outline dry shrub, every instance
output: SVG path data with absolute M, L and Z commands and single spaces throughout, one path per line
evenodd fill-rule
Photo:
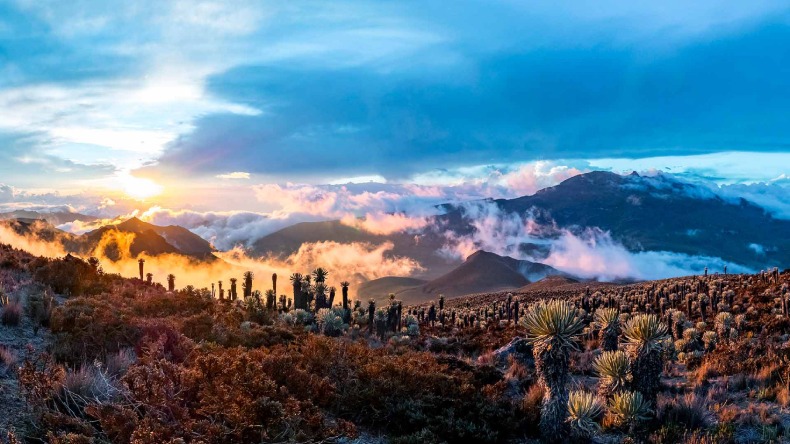
M 778 363 L 774 363 L 761 368 L 751 377 L 759 387 L 768 387 L 774 384 L 780 380 L 784 367 Z
M 505 373 L 505 380 L 521 381 L 526 379 L 529 375 L 527 368 L 520 362 L 511 355 L 508 358 L 509 365 Z
M 76 366 L 84 362 L 91 362 L 97 359 L 103 360 L 109 353 L 114 353 L 123 348 L 132 347 L 138 343 L 140 336 L 139 329 L 130 324 L 131 318 L 127 310 L 121 305 L 107 299 L 91 298 L 76 298 L 67 301 L 64 305 L 56 308 L 53 312 L 51 320 L 51 330 L 56 335 L 53 347 L 53 353 L 56 359 Z
M 781 406 L 786 408 L 790 406 L 790 389 L 785 385 L 781 385 L 776 388 L 776 402 Z
M 11 376 L 15 370 L 17 362 L 17 356 L 15 352 L 11 349 L 5 346 L 0 346 L 0 378 L 5 378 Z
M 541 384 L 537 383 L 531 386 L 522 400 L 520 407 L 527 425 L 532 432 L 537 432 L 545 393 L 545 389 Z
M 54 297 L 49 290 L 45 291 L 40 291 L 29 295 L 26 308 L 27 314 L 33 323 L 34 332 L 37 334 L 39 327 L 49 327 L 52 312 L 56 305 Z
M 136 361 L 136 355 L 133 349 L 129 348 L 120 350 L 116 353 L 108 355 L 105 365 L 106 367 L 106 372 L 113 377 L 118 377 L 123 375 Z
M 696 385 L 700 385 L 709 382 L 710 379 L 715 378 L 721 375 L 718 367 L 714 361 L 708 360 L 703 360 L 696 370 L 693 374 L 693 381 Z
M 656 413 L 656 418 L 662 423 L 678 425 L 687 430 L 699 429 L 708 427 L 712 422 L 712 416 L 708 407 L 708 402 L 706 398 L 693 393 L 677 396 L 660 395 L 657 402 Z
M 2 325 L 9 326 L 17 326 L 20 324 L 22 317 L 22 304 L 18 301 L 9 301 L 8 303 L 2 306 L 2 313 L 0 313 L 0 321 Z

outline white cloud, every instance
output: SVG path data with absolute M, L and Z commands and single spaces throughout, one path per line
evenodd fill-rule
M 225 180 L 251 179 L 250 178 L 250 173 L 246 172 L 230 172 L 232 173 L 221 174 L 214 177 Z

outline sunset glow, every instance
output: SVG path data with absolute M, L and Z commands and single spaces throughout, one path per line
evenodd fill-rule
M 144 200 L 161 195 L 164 191 L 164 187 L 149 179 L 136 177 L 126 175 L 128 176 L 123 176 L 118 179 L 119 184 L 127 195 L 133 199 L 140 200 Z

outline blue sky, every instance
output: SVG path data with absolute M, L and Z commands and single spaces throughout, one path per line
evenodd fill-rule
M 405 1 L 401 2 L 39 1 L 0 1 L 0 183 L 40 202 L 69 203 L 62 195 L 123 193 L 133 187 L 152 186 L 133 178 L 146 178 L 173 192 L 166 204 L 173 206 L 199 193 L 205 207 L 256 210 L 267 207 L 257 191 L 262 184 L 294 182 L 320 185 L 361 178 L 400 183 L 458 184 L 458 180 L 488 180 L 492 170 L 507 174 L 538 160 L 567 168 L 658 169 L 722 183 L 768 181 L 790 175 L 790 6 L 785 2 L 633 2 Z

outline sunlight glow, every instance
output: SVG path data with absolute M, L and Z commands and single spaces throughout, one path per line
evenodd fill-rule
M 159 195 L 164 191 L 164 187 L 149 179 L 139 178 L 130 175 L 121 177 L 118 179 L 123 190 L 129 197 L 140 200 L 147 199 Z

